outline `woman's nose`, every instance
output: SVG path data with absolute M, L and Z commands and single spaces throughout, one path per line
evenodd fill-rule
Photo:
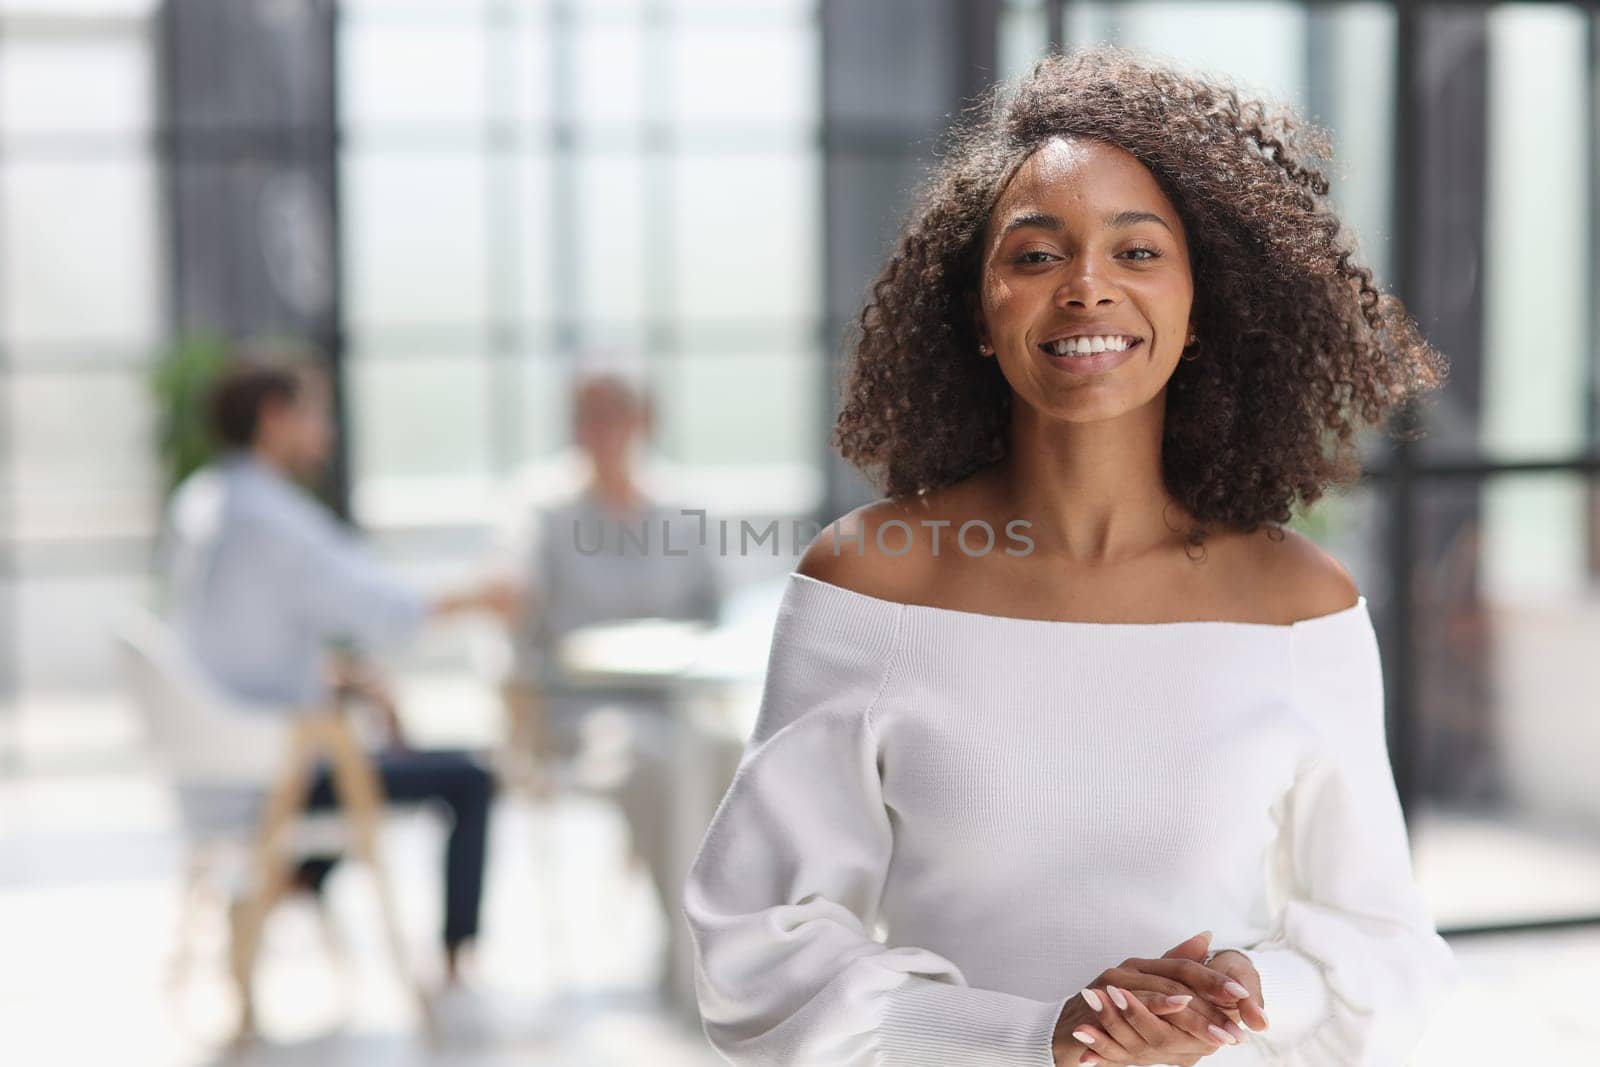
M 1073 267 L 1056 291 L 1056 302 L 1060 305 L 1089 305 L 1096 306 L 1106 303 L 1115 303 L 1119 295 L 1115 287 L 1111 285 L 1100 270 L 1087 264 Z

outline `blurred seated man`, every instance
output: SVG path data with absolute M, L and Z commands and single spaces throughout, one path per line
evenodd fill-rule
M 504 536 L 506 552 L 521 564 L 517 567 L 523 608 L 513 632 L 515 675 L 537 693 L 551 750 L 562 758 L 581 758 L 608 747 L 621 765 L 609 787 L 628 823 L 633 856 L 646 862 L 670 929 L 676 934 L 678 893 L 667 863 L 671 726 L 662 695 L 630 687 L 609 691 L 567 684 L 555 654 L 561 639 L 584 626 L 643 618 L 716 621 L 721 593 L 715 559 L 701 540 L 702 522 L 666 500 L 663 488 L 644 485 L 639 456 L 651 428 L 651 408 L 638 374 L 595 368 L 577 377 L 573 386 L 573 435 L 585 460 L 576 491 L 537 503 L 518 499 Z M 714 544 L 714 531 L 705 530 L 706 542 Z
M 218 460 L 187 478 L 174 494 L 165 533 L 170 615 L 174 627 L 204 669 L 239 700 L 300 711 L 328 705 L 337 697 L 356 697 L 379 710 L 389 727 L 390 746 L 373 758 L 390 800 L 443 802 L 455 816 L 446 849 L 444 943 L 447 981 L 456 982 L 460 950 L 478 931 L 492 778 L 467 752 L 413 750 L 406 747 L 394 705 L 381 679 L 361 662 L 361 652 L 393 647 L 418 630 L 426 619 L 481 609 L 512 617 L 515 594 L 504 582 L 433 600 L 407 585 L 380 564 L 332 514 L 297 482 L 313 482 L 330 459 L 334 437 L 326 375 L 310 361 L 238 361 L 220 377 L 211 395 L 210 425 L 223 450 Z M 307 861 L 298 872 L 297 885 L 316 892 L 335 861 L 331 857 Z M 334 805 L 335 797 L 328 767 L 316 773 L 308 803 L 315 809 Z

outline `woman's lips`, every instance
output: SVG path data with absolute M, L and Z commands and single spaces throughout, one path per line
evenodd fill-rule
M 1037 347 L 1053 367 L 1069 372 L 1083 374 L 1101 372 L 1112 369 L 1129 359 L 1133 353 L 1142 349 L 1143 339 L 1135 341 L 1122 351 L 1109 350 L 1088 355 L 1057 355 L 1042 345 Z

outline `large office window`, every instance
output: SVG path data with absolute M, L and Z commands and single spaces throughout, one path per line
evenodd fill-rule
M 1592 785 L 1600 748 L 1594 649 L 1600 641 L 1600 516 L 1595 469 L 1583 470 L 1576 457 L 1595 457 L 1594 221 L 1591 217 L 1594 141 L 1592 19 L 1575 6 L 1506 4 L 1487 11 L 1485 254 L 1482 259 L 1483 337 L 1481 361 L 1437 410 L 1422 448 L 1422 519 L 1446 535 L 1418 566 L 1419 714 L 1428 728 L 1419 758 L 1435 793 L 1448 794 L 1423 827 L 1424 874 L 1462 894 L 1456 922 L 1478 924 L 1600 914 L 1600 795 Z M 1440 481 L 1426 472 L 1463 463 L 1481 470 Z M 1450 854 L 1478 857 L 1471 870 L 1444 870 Z M 1429 833 L 1458 847 L 1429 851 Z M 1543 472 L 1515 473 L 1526 462 L 1550 464 Z
M 339 26 L 343 263 L 349 344 L 345 366 L 356 517 L 373 525 L 475 522 L 512 472 L 561 448 L 569 438 L 566 381 L 582 353 L 603 348 L 643 359 L 657 399 L 657 447 L 686 471 L 685 494 L 721 513 L 808 512 L 821 490 L 817 464 L 825 424 L 821 328 L 819 34 L 813 3 L 391 3 L 345 0 Z
M 117 599 L 143 596 L 160 477 L 150 448 L 154 410 L 147 372 L 163 336 L 157 163 L 152 147 L 154 78 L 147 3 L 0 0 L 0 701 L 11 688 L 91 684 L 104 677 L 106 612 Z

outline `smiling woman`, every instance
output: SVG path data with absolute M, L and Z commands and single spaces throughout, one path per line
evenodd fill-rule
M 1424 340 L 1397 297 L 1379 291 L 1326 197 L 1330 185 L 1316 164 L 1331 152 L 1325 131 L 1287 111 L 1244 97 L 1220 78 L 1163 69 L 1112 45 L 1044 58 L 1020 83 L 997 85 L 971 124 L 954 129 L 849 337 L 852 360 L 833 443 L 889 495 L 898 499 L 955 483 L 1009 453 L 1013 412 L 1026 408 L 1071 421 L 1098 418 L 1129 402 L 1163 401 L 1162 466 L 1167 487 L 1192 515 L 1192 541 L 1202 541 L 1209 525 L 1251 529 L 1265 521 L 1287 523 L 1297 500 L 1304 507 L 1358 474 L 1355 434 L 1402 403 L 1443 385 L 1448 365 Z M 1051 358 L 1038 344 L 1062 336 L 1097 333 L 1138 338 L 1131 354 Z
M 1337 560 L 1279 524 L 1349 466 L 1353 430 L 1443 376 L 1442 361 L 1352 256 L 1324 202 L 1313 130 L 1205 78 L 1177 74 L 1110 47 L 1050 57 L 953 141 L 864 309 L 837 440 L 845 456 L 882 481 L 889 495 L 837 520 L 808 546 L 779 608 L 758 722 L 685 882 L 684 912 L 697 948 L 697 993 L 707 1036 L 732 1063 L 1048 1067 L 1214 1063 L 1231 1067 L 1390 1067 L 1404 1062 L 1456 970 L 1410 872 L 1407 835 L 1386 753 L 1382 662 L 1365 598 Z M 977 523 L 1025 534 L 1026 548 L 976 552 L 961 534 Z

